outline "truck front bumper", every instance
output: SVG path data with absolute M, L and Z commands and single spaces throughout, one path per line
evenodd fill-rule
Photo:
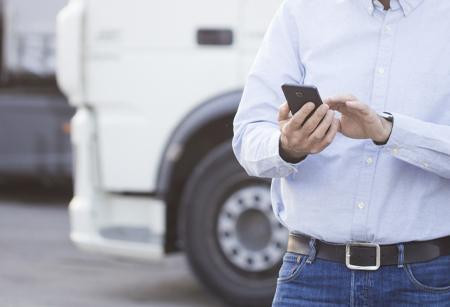
M 69 207 L 71 226 L 71 239 L 80 249 L 119 257 L 134 258 L 144 260 L 152 260 L 161 259 L 164 255 L 165 204 L 160 200 L 144 197 L 113 195 L 98 195 L 94 198 L 88 199 L 75 196 L 72 200 Z

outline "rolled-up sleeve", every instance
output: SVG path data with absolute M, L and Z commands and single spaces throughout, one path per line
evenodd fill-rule
M 404 115 L 394 113 L 394 123 L 391 135 L 386 145 L 384 145 L 384 151 L 392 155 L 401 160 L 423 169 L 434 173 L 446 179 L 450 179 L 450 126 L 437 124 L 423 121 Z
M 241 101 L 234 122 L 233 150 L 238 160 L 249 175 L 268 178 L 285 177 L 296 171 L 295 165 L 284 161 L 279 155 L 279 144 L 280 132 L 278 122 L 278 113 L 280 105 L 285 101 L 280 85 L 287 83 L 296 84 L 303 84 L 304 69 L 300 61 L 298 28 L 295 19 L 292 15 L 291 1 L 285 0 L 282 4 L 275 15 L 266 33 L 248 77 Z

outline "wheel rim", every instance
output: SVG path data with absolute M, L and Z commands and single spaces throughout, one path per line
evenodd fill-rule
M 228 260 L 237 267 L 246 271 L 258 272 L 270 269 L 280 261 L 286 248 L 288 236 L 288 230 L 278 222 L 273 213 L 271 205 L 270 190 L 268 186 L 256 185 L 244 187 L 236 191 L 226 199 L 218 214 L 217 233 L 218 241 L 221 248 Z

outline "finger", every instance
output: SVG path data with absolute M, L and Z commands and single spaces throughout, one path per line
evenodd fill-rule
M 314 113 L 304 124 L 302 129 L 304 130 L 307 135 L 310 135 L 316 128 L 327 113 L 328 109 L 329 111 L 329 106 L 326 104 L 322 104 Z
M 279 109 L 278 120 L 278 121 L 282 121 L 287 120 L 289 119 L 289 115 L 290 109 L 287 103 L 288 102 L 286 102 L 282 104 Z
M 315 104 L 311 102 L 307 102 L 298 112 L 295 113 L 291 119 L 287 124 L 286 130 L 289 131 L 299 130 L 305 121 L 305 120 L 310 113 L 315 109 Z
M 347 101 L 345 104 L 349 112 L 356 112 L 354 111 L 366 113 L 369 111 L 369 107 L 365 104 L 361 102 L 357 101 Z
M 330 109 L 341 112 L 342 113 L 346 111 L 346 109 L 345 111 L 346 106 L 345 102 L 339 101 L 331 101 L 325 100 L 325 102 L 329 107 Z
M 340 123 L 340 121 L 336 118 L 334 118 L 330 126 L 330 127 L 325 135 L 319 145 L 320 149 L 322 150 L 332 143 L 339 129 Z
M 338 95 L 330 97 L 329 96 L 326 100 L 327 102 L 336 103 L 343 103 L 347 101 L 353 101 L 358 99 L 354 96 L 350 94 L 344 94 L 342 95 Z
M 358 99 L 354 96 L 350 94 L 345 94 L 347 95 L 339 95 L 331 97 L 325 98 L 324 102 L 329 105 L 332 110 L 335 110 L 340 112 L 343 113 L 347 112 L 346 105 L 347 101 L 354 101 Z
M 314 131 L 309 137 L 312 141 L 319 142 L 321 141 L 327 132 L 333 122 L 335 112 L 331 110 L 328 110 L 325 117 L 324 118 Z
M 366 105 L 358 101 L 347 101 L 343 102 L 339 101 L 340 102 L 331 102 L 329 103 L 330 109 L 337 111 L 343 114 L 350 115 L 362 115 L 360 114 L 366 115 L 368 111 L 368 110 Z
M 297 126 L 297 128 L 301 127 L 303 124 L 308 115 L 312 113 L 315 108 L 315 104 L 311 102 L 307 102 L 296 114 L 295 113 L 292 119 L 293 124 Z

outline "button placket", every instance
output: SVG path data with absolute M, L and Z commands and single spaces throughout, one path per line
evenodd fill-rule
M 375 168 L 374 170 L 373 163 L 374 159 L 372 156 L 376 155 L 376 152 L 372 152 L 370 156 L 369 156 L 372 160 L 371 164 L 367 163 L 369 158 L 367 158 L 362 161 L 361 168 L 360 172 L 357 192 L 355 196 L 354 203 L 354 211 L 352 227 L 352 239 L 356 241 L 368 241 L 368 230 L 366 220 L 367 222 L 368 208 L 370 205 L 369 201 L 373 183 L 374 174 Z
M 396 20 L 401 17 L 401 12 L 397 11 L 394 12 L 388 11 L 384 17 L 383 22 L 381 26 L 380 33 L 379 46 L 377 54 L 371 99 L 371 104 L 374 109 L 378 111 L 384 111 L 386 104 L 386 95 L 388 90 L 389 82 L 388 84 L 389 79 L 390 67 L 393 54 L 393 49 L 395 38 Z
M 379 44 L 374 72 L 373 85 L 371 99 L 370 103 L 372 108 L 378 111 L 384 111 L 387 96 L 389 75 L 390 71 L 390 66 L 393 53 L 395 26 L 394 20 L 401 17 L 398 13 L 402 14 L 398 12 L 387 12 L 381 25 L 380 32 Z M 368 226 L 366 222 L 368 217 L 370 204 L 369 200 L 372 191 L 375 172 L 374 164 L 375 158 L 379 153 L 379 149 L 374 149 L 372 143 L 369 139 L 365 146 L 364 155 L 365 153 L 364 165 L 361 170 L 359 178 L 358 190 L 355 196 L 354 213 L 352 227 L 352 236 L 353 240 L 362 241 L 368 241 L 370 236 Z

